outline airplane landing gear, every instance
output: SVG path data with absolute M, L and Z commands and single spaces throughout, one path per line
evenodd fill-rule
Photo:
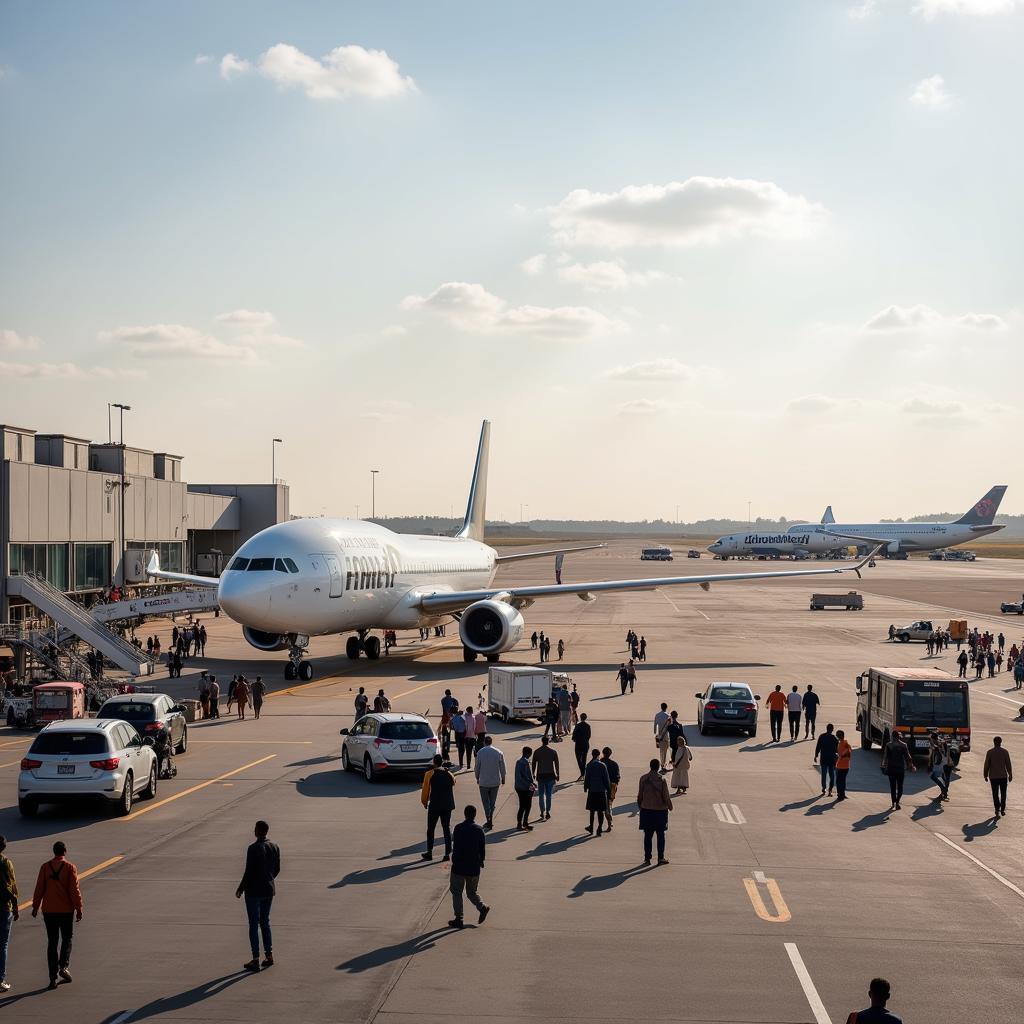
M 284 674 L 286 681 L 292 681 L 297 678 L 304 682 L 310 681 L 313 677 L 313 667 L 310 662 L 302 660 L 308 646 L 309 637 L 304 635 L 292 634 L 288 637 L 290 641 L 289 650 L 289 661 L 285 667 Z
M 351 660 L 356 660 L 364 652 L 369 660 L 378 660 L 381 652 L 381 642 L 378 637 L 370 635 L 370 631 L 366 629 L 357 630 L 357 635 L 349 636 L 346 642 L 346 656 Z
M 464 662 L 468 663 L 476 661 L 478 655 L 476 651 L 464 646 L 463 654 Z

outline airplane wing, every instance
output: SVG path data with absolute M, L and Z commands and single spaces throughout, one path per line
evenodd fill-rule
M 166 571 L 161 570 L 158 553 L 153 549 L 146 570 L 147 576 L 155 578 L 189 583 L 194 585 L 212 588 L 216 588 L 219 583 L 219 578 Z
M 501 563 L 512 561 L 540 558 L 547 556 L 602 549 L 608 545 L 602 543 L 590 545 L 569 547 L 530 552 L 516 553 L 505 555 L 496 555 L 496 562 Z
M 728 573 L 700 576 L 671 577 L 518 587 L 499 587 L 483 590 L 426 594 L 420 598 L 419 606 L 423 611 L 438 614 L 457 612 L 478 601 L 496 598 L 517 606 L 527 606 L 539 598 L 573 594 L 585 601 L 592 601 L 599 592 L 655 590 L 667 586 L 697 584 L 706 592 L 713 583 L 721 583 L 841 574 L 845 572 L 855 572 L 860 578 L 860 571 L 881 549 L 880 544 L 867 556 L 853 565 L 814 569 L 768 572 Z

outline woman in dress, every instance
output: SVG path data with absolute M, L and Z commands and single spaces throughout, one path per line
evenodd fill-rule
M 688 745 L 684 734 L 680 733 L 673 755 L 673 769 L 671 783 L 675 788 L 675 795 L 685 794 L 689 785 L 689 765 L 692 758 L 692 753 Z

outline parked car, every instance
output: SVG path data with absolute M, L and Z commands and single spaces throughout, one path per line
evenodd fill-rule
M 695 693 L 698 700 L 697 715 L 697 724 L 701 735 L 706 735 L 713 729 L 731 729 L 745 731 L 751 736 L 756 736 L 759 695 L 755 695 L 748 684 L 737 682 L 711 682 L 703 693 Z
M 692 559 L 701 559 L 701 552 L 696 549 L 689 549 L 687 553 L 687 558 Z
M 896 627 L 896 639 L 902 642 L 908 642 L 912 640 L 919 641 L 927 641 L 935 632 L 933 624 L 930 620 L 918 620 L 907 626 Z
M 73 803 L 91 800 L 108 801 L 122 817 L 130 813 L 136 795 L 146 799 L 154 798 L 157 788 L 157 760 L 152 745 L 146 744 L 132 725 L 112 719 L 100 720 L 85 719 L 49 723 L 37 736 L 21 763 L 18 781 L 18 808 L 23 816 L 31 818 L 44 803 Z
M 184 706 L 175 702 L 171 697 L 165 694 L 125 694 L 110 698 L 103 703 L 97 713 L 97 719 L 115 719 L 131 723 L 143 737 L 151 736 L 155 739 L 163 733 L 168 733 L 176 753 L 185 753 L 188 745 L 188 732 Z
M 341 752 L 342 771 L 361 770 L 367 782 L 373 782 L 383 773 L 422 771 L 431 766 L 433 757 L 438 751 L 438 739 L 427 719 L 417 714 L 384 713 L 370 713 L 361 718 L 351 729 L 345 728 L 339 731 L 343 738 Z

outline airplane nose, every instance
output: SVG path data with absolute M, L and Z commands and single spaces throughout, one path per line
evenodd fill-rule
M 250 574 L 246 572 L 230 571 L 222 575 L 218 588 L 218 601 L 222 610 L 232 619 L 242 624 L 262 628 L 266 617 L 270 609 L 270 589 L 261 578 L 268 574 Z

